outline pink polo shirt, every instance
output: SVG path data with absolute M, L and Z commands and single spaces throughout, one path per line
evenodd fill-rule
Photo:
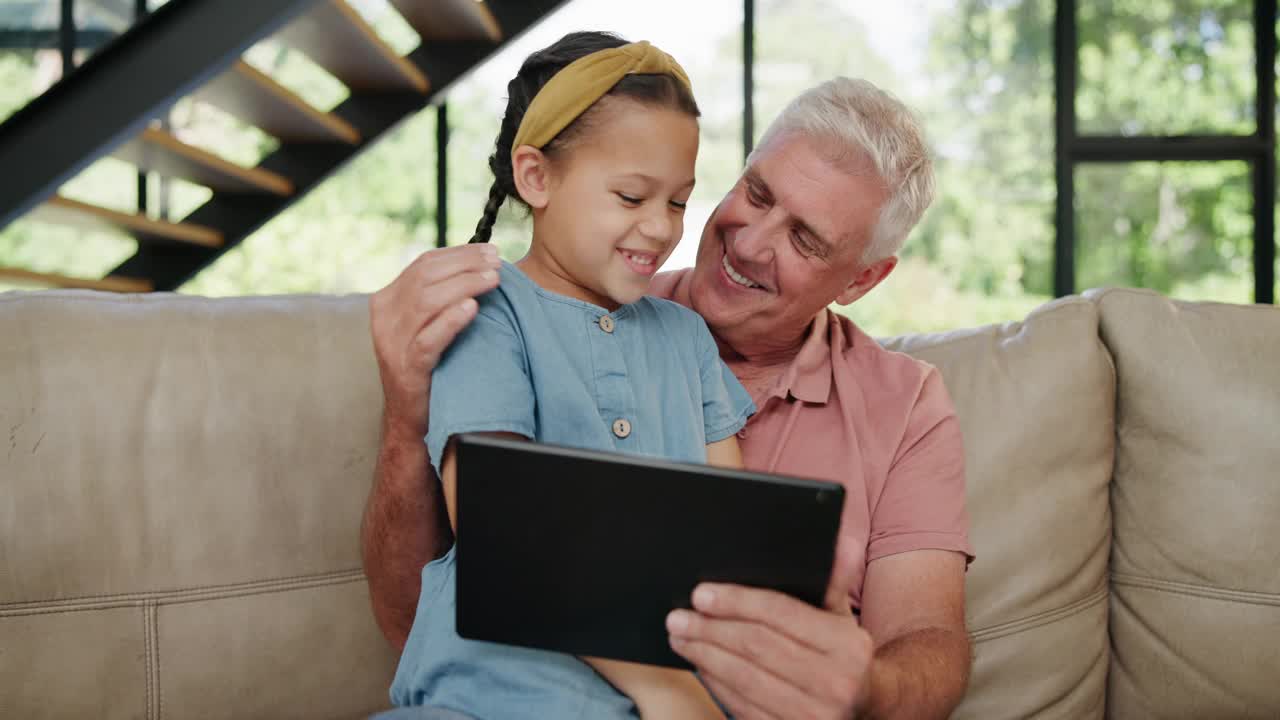
M 921 549 L 938 549 L 963 553 L 972 561 L 965 497 L 964 457 L 960 429 L 951 399 L 936 368 L 904 354 L 886 350 L 847 319 L 828 310 L 818 315 L 800 352 L 767 393 L 754 399 L 759 410 L 738 435 L 746 469 L 841 482 L 847 490 L 836 556 L 836 573 L 849 583 L 852 606 L 860 609 L 867 564 L 881 557 Z M 686 270 L 656 276 L 649 294 L 681 302 L 672 294 Z

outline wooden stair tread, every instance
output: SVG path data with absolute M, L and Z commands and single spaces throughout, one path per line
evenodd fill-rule
M 152 292 L 153 286 L 149 281 L 131 278 L 109 277 L 98 280 L 72 277 L 58 274 L 33 272 L 16 268 L 0 267 L 0 280 L 8 280 L 45 287 L 94 290 L 125 293 L 137 293 Z
M 142 168 L 202 185 L 218 192 L 237 193 L 268 193 L 283 196 L 292 195 L 294 188 L 292 182 L 276 173 L 256 168 L 248 168 L 232 163 L 213 154 L 182 142 L 169 133 L 153 128 L 149 128 L 115 150 L 113 156 Z
M 362 17 L 343 0 L 323 0 L 284 28 L 278 36 L 282 41 L 304 53 L 354 91 L 415 91 L 425 93 L 429 87 L 428 79 L 413 63 L 400 56 L 378 36 Z
M 435 40 L 454 40 L 487 39 L 497 43 L 503 39 L 502 29 L 485 3 L 474 0 L 391 0 L 392 4 L 424 41 Z
M 319 111 L 268 76 L 242 61 L 237 61 L 232 67 L 196 91 L 193 96 L 249 123 L 285 142 L 297 143 L 316 142 L 343 142 L 354 145 L 359 143 L 360 135 L 355 128 L 335 115 Z
M 168 222 L 150 218 L 144 215 L 126 213 L 101 207 L 60 196 L 54 196 L 33 210 L 29 216 L 33 220 L 93 230 L 123 231 L 132 235 L 141 241 L 163 241 L 183 243 L 215 248 L 223 246 L 223 235 L 217 230 L 193 224 Z

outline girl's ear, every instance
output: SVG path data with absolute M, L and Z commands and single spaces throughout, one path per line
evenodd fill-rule
M 513 152 L 512 163 L 514 184 L 519 195 L 531 209 L 543 209 L 548 203 L 552 176 L 550 160 L 541 150 L 528 145 L 521 145 Z

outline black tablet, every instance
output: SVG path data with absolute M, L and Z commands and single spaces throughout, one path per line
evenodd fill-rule
M 683 668 L 689 665 L 669 648 L 664 618 L 673 608 L 688 607 L 692 590 L 700 581 L 719 581 L 774 589 L 820 606 L 830 575 L 845 491 L 838 484 L 464 434 L 457 439 L 457 569 L 456 624 L 461 637 L 563 652 Z

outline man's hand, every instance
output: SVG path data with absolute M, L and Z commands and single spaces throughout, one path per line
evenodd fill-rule
M 849 610 L 847 584 L 833 578 L 823 610 L 775 592 L 727 585 L 703 585 L 694 590 L 694 611 L 676 610 L 668 616 L 672 648 L 696 666 L 710 690 L 739 718 L 940 718 L 948 717 L 964 696 L 971 659 L 964 618 L 964 554 L 939 550 L 916 550 L 882 557 L 868 564 L 862 588 L 863 611 L 860 625 Z
M 702 584 L 693 594 L 694 612 L 679 609 L 668 616 L 668 625 L 673 649 L 696 666 L 705 684 L 736 718 L 751 720 L 758 718 L 851 718 L 867 697 L 874 646 L 871 638 L 852 615 L 847 592 L 833 584 L 824 610 L 777 592 L 730 585 Z
M 442 354 L 456 336 L 474 317 L 477 307 L 475 297 L 497 287 L 500 262 L 496 247 L 486 243 L 453 247 L 424 253 L 412 263 L 389 285 L 370 297 L 370 322 L 373 344 L 384 392 L 384 430 L 415 437 L 420 441 L 426 431 L 430 377 Z
M 421 255 L 390 284 L 369 299 L 371 333 L 384 394 L 383 427 L 374 480 L 365 511 L 361 537 L 363 559 L 375 619 L 390 643 L 402 649 L 412 626 L 419 597 L 421 567 L 447 550 L 451 534 L 440 484 L 431 472 L 424 440 L 427 428 L 431 373 L 451 341 L 474 317 L 477 307 L 474 297 L 497 286 L 499 261 L 496 249 L 486 244 L 434 250 Z

